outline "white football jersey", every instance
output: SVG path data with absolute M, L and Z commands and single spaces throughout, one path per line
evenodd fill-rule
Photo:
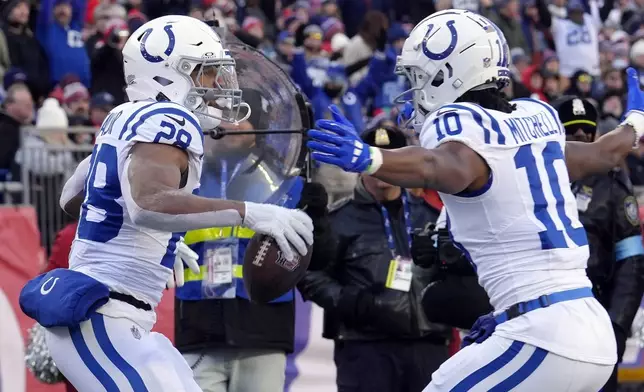
M 594 20 L 594 17 L 586 13 L 584 16 L 584 25 L 577 24 L 568 19 L 553 17 L 552 22 L 552 32 L 556 50 L 560 65 L 560 74 L 570 79 L 577 70 L 583 70 L 596 77 L 600 75 L 598 34 L 601 25 Z
M 112 290 L 131 295 L 154 306 L 158 304 L 171 273 L 175 257 L 176 242 L 183 233 L 171 233 L 135 226 L 130 217 L 122 195 L 130 189 L 126 170 L 131 148 L 137 143 L 159 143 L 173 145 L 186 151 L 189 157 L 189 170 L 186 184 L 182 189 L 189 194 L 198 189 L 203 157 L 203 134 L 198 119 L 184 107 L 170 102 L 141 101 L 124 103 L 111 111 L 100 128 L 92 154 L 85 189 L 85 195 L 75 240 L 73 244 L 69 262 L 70 268 L 84 273 L 107 285 Z
M 476 193 L 441 194 L 447 213 L 448 227 L 455 243 L 473 263 L 481 285 L 486 291 L 497 314 L 514 304 L 534 299 L 547 294 L 591 285 L 585 271 L 589 254 L 587 236 L 579 219 L 574 195 L 571 191 L 565 160 L 565 131 L 552 107 L 541 101 L 527 99 L 514 101 L 518 108 L 510 114 L 481 108 L 476 104 L 460 103 L 445 105 L 427 117 L 420 136 L 421 146 L 430 149 L 450 141 L 463 143 L 479 154 L 487 163 L 491 172 L 487 185 Z M 606 312 L 594 298 L 562 303 L 538 310 L 499 325 L 496 334 L 538 346 L 555 353 L 578 360 L 610 364 L 614 363 L 616 351 L 610 321 Z

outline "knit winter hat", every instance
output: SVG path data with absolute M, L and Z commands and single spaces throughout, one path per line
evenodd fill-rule
M 68 119 L 64 110 L 60 105 L 57 99 L 52 98 L 45 99 L 41 108 L 37 110 L 36 128 L 59 128 L 64 129 L 68 127 Z

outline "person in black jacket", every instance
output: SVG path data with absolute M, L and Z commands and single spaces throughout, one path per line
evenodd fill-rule
M 638 212 L 638 205 L 628 176 L 624 170 L 617 168 L 607 174 L 595 175 L 573 183 L 572 190 L 576 197 L 579 216 L 588 236 L 590 252 L 587 269 L 588 275 L 592 282 L 595 296 L 607 310 L 612 321 L 616 339 L 619 364 L 624 353 L 626 340 L 630 333 L 632 323 L 644 293 L 644 250 Z M 566 96 L 554 103 L 567 134 L 567 140 L 591 142 L 595 139 L 598 110 L 587 100 L 572 96 Z M 613 373 L 602 392 L 617 391 L 617 364 Z
M 29 2 L 25 0 L 6 0 L 0 2 L 0 10 L 2 21 L 2 28 L 5 34 L 12 66 L 17 67 L 24 71 L 27 76 L 27 84 L 35 101 L 38 102 L 46 97 L 52 88 L 49 73 L 49 67 L 45 52 L 29 27 L 29 19 L 30 13 Z
M 330 207 L 330 228 L 335 237 L 335 253 L 324 270 L 308 271 L 298 286 L 304 298 L 312 301 L 325 309 L 324 337 L 335 341 L 334 359 L 337 369 L 338 392 L 361 391 L 421 391 L 429 382 L 432 374 L 448 357 L 447 346 L 449 331 L 446 327 L 427 322 L 420 304 L 421 293 L 431 279 L 429 270 L 416 267 L 411 260 L 411 239 L 413 234 L 424 230 L 438 217 L 439 211 L 431 208 L 421 199 L 414 197 L 405 190 L 382 182 L 366 174 L 360 178 L 352 197 L 339 200 Z M 363 136 L 365 143 L 383 148 L 399 148 L 408 145 L 404 134 L 395 127 L 366 130 Z M 312 255 L 323 249 L 315 242 Z

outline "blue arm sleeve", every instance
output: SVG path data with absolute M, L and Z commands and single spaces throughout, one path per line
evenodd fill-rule
M 47 49 L 47 33 L 48 27 L 53 21 L 53 10 L 54 0 L 41 0 L 40 4 L 40 8 L 37 21 L 36 28 L 36 35 L 39 42 Z
M 312 99 L 315 89 L 311 80 L 306 71 L 307 69 L 307 65 L 304 53 L 302 52 L 296 52 L 293 57 L 291 64 L 292 68 L 291 72 L 291 76 L 293 80 L 300 88 L 309 99 Z
M 87 1 L 85 0 L 73 0 L 72 5 L 72 14 L 71 27 L 75 29 L 81 30 L 84 25 L 84 17 L 86 13 Z

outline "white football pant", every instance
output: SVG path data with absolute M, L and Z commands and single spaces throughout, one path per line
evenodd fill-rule
M 156 332 L 148 332 L 138 324 L 127 318 L 116 318 L 96 313 L 90 319 L 73 328 L 59 327 L 47 329 L 47 344 L 54 361 L 63 374 L 79 392 L 201 392 L 193 377 L 193 372 L 180 354 L 166 337 Z
M 432 381 L 422 392 L 489 392 L 505 392 L 509 391 L 532 392 L 597 392 L 603 387 L 613 371 L 613 365 L 602 365 L 577 361 L 560 356 L 529 344 L 493 335 L 480 344 L 473 344 L 461 350 L 443 364 L 432 376 Z

